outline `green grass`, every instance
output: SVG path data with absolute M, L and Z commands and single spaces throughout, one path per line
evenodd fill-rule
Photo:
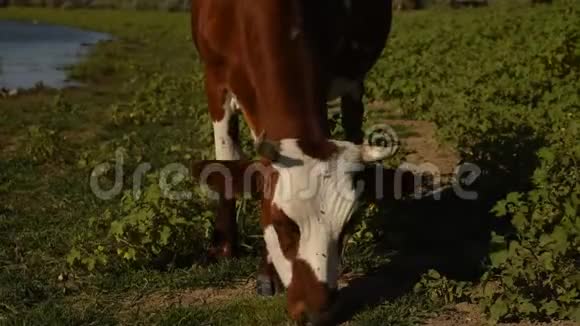
M 44 89 L 0 101 L 0 216 L 0 321 L 8 318 L 16 323 L 63 324 L 109 323 L 115 321 L 119 308 L 114 303 L 127 292 L 151 292 L 162 288 L 219 287 L 235 285 L 239 279 L 246 279 L 255 272 L 256 260 L 252 258 L 212 266 L 175 269 L 169 272 L 126 268 L 93 275 L 73 272 L 67 266 L 65 258 L 75 237 L 86 230 L 88 217 L 100 215 L 108 207 L 115 206 L 116 202 L 101 201 L 90 192 L 88 181 L 89 169 L 79 165 L 79 160 L 86 158 L 97 160 L 112 159 L 116 146 L 128 146 L 144 155 L 142 159 L 153 163 L 156 167 L 178 161 L 187 164 L 182 152 L 167 153 L 170 145 L 207 148 L 211 138 L 201 135 L 211 130 L 200 126 L 206 121 L 204 99 L 201 95 L 201 87 L 193 79 L 200 76 L 188 31 L 188 17 L 183 14 L 119 12 L 115 11 L 67 11 L 11 8 L 0 11 L 0 19 L 36 20 L 81 27 L 111 33 L 115 37 L 114 41 L 97 45 L 91 55 L 78 65 L 70 68 L 70 75 L 87 85 L 81 88 L 59 91 Z M 170 78 L 186 80 L 191 89 L 185 96 L 191 111 L 185 118 L 162 123 L 116 125 L 112 121 L 115 104 L 129 102 L 154 72 Z M 76 297 L 92 296 L 94 302 L 71 306 Z M 34 125 L 46 132 L 32 138 L 27 130 Z M 67 282 L 59 281 L 59 275 L 67 275 Z M 47 131 L 54 131 L 54 137 L 47 136 Z M 55 151 L 44 150 L 54 147 Z
M 156 170 L 175 161 L 187 165 L 192 158 L 212 158 L 212 135 L 203 93 L 201 70 L 189 35 L 189 21 L 186 14 L 157 12 L 25 9 L 0 9 L 0 19 L 36 20 L 73 26 L 110 33 L 115 39 L 96 46 L 89 56 L 68 71 L 70 76 L 85 83 L 84 87 L 59 91 L 43 89 L 0 101 L 0 323 L 41 325 L 118 324 L 151 325 L 266 325 L 287 323 L 283 298 L 264 299 L 251 295 L 223 300 L 207 305 L 174 305 L 150 311 L 136 311 L 123 305 L 128 300 L 160 292 L 235 287 L 252 277 L 258 261 L 254 246 L 258 232 L 254 207 L 241 207 L 243 235 L 248 254 L 243 258 L 211 265 L 199 261 L 162 271 L 147 266 L 122 263 L 90 273 L 69 267 L 65 261 L 69 251 L 88 230 L 88 219 L 119 208 L 120 196 L 106 202 L 97 198 L 90 191 L 88 179 L 93 165 L 113 158 L 115 149 L 122 146 L 129 154 L 127 171 L 144 162 L 150 162 Z M 497 52 L 505 60 L 518 57 L 511 52 L 490 50 L 490 39 L 501 38 L 507 31 L 492 31 L 485 38 L 473 35 L 487 31 L 485 19 L 493 17 L 509 28 L 511 19 L 525 21 L 528 16 L 540 21 L 544 8 L 522 9 L 522 16 L 509 17 L 508 8 L 493 8 L 459 11 L 438 9 L 396 16 L 389 49 L 369 78 L 369 101 L 387 103 L 388 110 L 370 111 L 368 123 L 385 118 L 400 118 L 402 114 L 425 117 L 438 123 L 445 137 L 455 143 L 464 138 L 466 130 L 485 128 L 482 111 L 472 115 L 462 96 L 498 98 L 497 92 L 474 94 L 468 82 L 493 88 L 494 81 L 482 82 L 478 72 L 493 69 L 494 58 L 487 60 L 484 68 L 473 63 L 484 54 L 470 52 L 469 48 L 479 46 L 490 55 Z M 403 297 L 375 302 L 377 306 L 359 310 L 349 323 L 358 325 L 416 325 L 438 306 L 409 290 Z M 417 217 L 405 211 L 399 215 L 433 223 L 432 215 L 442 214 L 436 226 L 421 223 L 418 240 L 438 239 L 432 229 L 443 230 L 439 221 L 456 213 L 457 209 L 449 207 L 439 213 L 439 206 L 417 207 Z M 377 265 L 365 250 L 365 231 L 360 233 L 364 256 L 353 250 L 350 268 L 365 269 Z M 468 26 L 476 31 L 457 33 L 463 53 L 439 41 L 441 36 Z M 403 126 L 394 126 L 401 137 L 415 136 L 414 132 Z M 479 138 L 460 149 L 469 153 Z M 97 237 L 86 240 L 92 244 L 101 244 L 103 239 Z M 469 220 L 449 218 L 454 221 L 477 226 Z M 456 228 L 448 228 L 446 234 L 456 234 Z M 515 49 L 517 55 L 524 56 L 528 52 Z M 462 244 L 448 243 L 457 250 Z M 392 225 L 409 223 L 395 220 Z M 552 16 L 558 8 L 547 12 Z

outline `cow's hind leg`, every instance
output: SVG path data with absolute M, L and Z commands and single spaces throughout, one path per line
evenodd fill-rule
M 219 82 L 219 75 L 206 70 L 206 90 L 210 115 L 213 122 L 215 153 L 217 160 L 238 160 L 243 156 L 239 144 L 239 123 L 236 111 L 237 102 L 232 94 L 227 92 L 226 88 Z M 236 202 L 232 195 L 234 194 L 220 193 L 217 205 L 217 211 L 210 256 L 215 257 L 231 257 L 237 255 L 238 247 L 238 235 L 236 215 Z
M 351 87 L 342 95 L 341 100 L 342 125 L 346 135 L 346 140 L 359 144 L 363 143 L 364 137 L 364 133 L 362 130 L 364 111 L 364 105 L 362 100 L 364 87 L 362 82 L 356 82 L 355 87 Z

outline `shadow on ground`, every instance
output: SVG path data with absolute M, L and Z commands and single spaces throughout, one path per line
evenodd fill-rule
M 421 199 L 412 199 L 398 203 L 387 211 L 382 209 L 379 217 L 385 221 L 381 227 L 388 231 L 379 249 L 385 252 L 395 249 L 399 252 L 390 262 L 375 269 L 362 277 L 352 280 L 340 291 L 335 310 L 337 322 L 345 322 L 364 309 L 376 306 L 386 301 L 395 299 L 413 291 L 413 287 L 424 273 L 430 269 L 435 269 L 451 279 L 462 280 L 475 280 L 481 276 L 485 260 L 488 254 L 490 235 L 490 231 L 494 226 L 488 212 L 493 201 L 481 198 L 477 200 L 462 200 L 454 194 L 452 187 L 441 192 L 441 196 L 438 200 L 432 196 Z
M 478 140 L 475 144 L 464 144 L 462 148 L 470 148 L 469 154 L 463 153 L 461 158 L 480 167 L 482 173 L 469 187 L 463 186 L 463 190 L 477 193 L 476 199 L 461 199 L 450 185 L 438 192 L 438 198 L 433 195 L 382 204 L 378 214 L 372 220 L 378 221 L 373 227 L 384 229 L 384 238 L 379 246 L 379 254 L 394 250 L 399 253 L 388 263 L 351 282 L 340 291 L 334 314 L 338 322 L 348 321 L 363 310 L 400 297 L 410 292 L 423 274 L 430 269 L 435 269 L 451 280 L 472 281 L 478 280 L 485 270 L 490 250 L 491 231 L 505 236 L 513 232 L 510 221 L 496 218 L 490 210 L 511 191 L 529 191 L 531 177 L 538 164 L 536 152 L 546 141 L 527 130 L 517 129 L 506 136 Z

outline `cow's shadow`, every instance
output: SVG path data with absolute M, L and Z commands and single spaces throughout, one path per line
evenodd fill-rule
M 383 302 L 396 299 L 410 292 L 419 279 L 422 271 L 413 267 L 400 265 L 399 262 L 391 262 L 364 276 L 351 280 L 348 285 L 340 290 L 337 301 L 333 307 L 332 313 L 334 321 L 338 324 L 350 320 L 358 313 L 366 309 L 382 304 Z
M 340 290 L 333 312 L 334 317 L 338 323 L 347 321 L 363 310 L 381 304 L 386 301 L 395 299 L 413 291 L 414 286 L 428 269 L 435 269 L 450 279 L 461 280 L 476 280 L 482 275 L 489 250 L 490 230 L 506 229 L 507 225 L 500 225 L 501 221 L 492 217 L 489 212 L 497 198 L 487 193 L 480 193 L 476 200 L 460 199 L 451 187 L 440 193 L 439 199 L 432 196 L 420 199 L 410 199 L 394 203 L 387 203 L 391 208 L 373 217 L 384 221 L 381 226 L 388 232 L 378 249 L 384 252 L 396 250 L 397 254 L 387 263 L 362 276 L 349 281 L 347 286 Z
M 434 268 L 449 279 L 462 280 L 478 280 L 486 268 L 491 247 L 491 231 L 509 237 L 516 232 L 508 219 L 499 219 L 492 212 L 493 206 L 511 192 L 526 192 L 532 187 L 531 178 L 539 163 L 536 153 L 547 141 L 525 125 L 506 125 L 490 130 L 473 144 L 467 143 L 459 146 L 470 150 L 461 154 L 462 160 L 471 162 L 482 170 L 482 175 L 465 190 L 477 192 L 477 198 L 469 199 L 457 194 L 456 189 L 446 188 L 437 199 L 432 196 L 385 203 L 389 207 L 375 217 L 387 235 L 379 247 L 383 252 L 396 250 L 398 254 L 388 263 L 361 277 L 353 280 L 340 291 L 335 310 L 335 317 L 338 322 L 347 321 L 363 310 L 397 298 L 410 292 L 423 273 Z

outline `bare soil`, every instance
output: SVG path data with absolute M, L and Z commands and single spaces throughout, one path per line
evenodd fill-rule
M 7 156 L 16 152 L 18 148 L 18 145 L 20 141 L 21 140 L 16 137 L 12 137 L 7 135 L 4 135 L 0 134 L 0 153 L 1 153 Z
M 231 288 L 197 288 L 177 290 L 169 289 L 157 291 L 146 294 L 134 294 L 129 296 L 122 302 L 123 308 L 122 317 L 131 313 L 150 313 L 158 311 L 162 311 L 170 307 L 175 307 L 186 306 L 219 304 L 235 298 L 237 299 L 254 295 L 255 291 L 255 281 L 248 281 L 247 283 Z
M 401 140 L 406 150 L 410 151 L 405 160 L 407 162 L 419 166 L 428 164 L 433 166 L 440 174 L 444 178 L 452 175 L 456 166 L 459 161 L 459 155 L 452 147 L 438 142 L 436 136 L 436 127 L 432 122 L 412 120 L 388 120 L 387 123 L 394 125 L 404 126 L 412 130 L 411 136 Z

